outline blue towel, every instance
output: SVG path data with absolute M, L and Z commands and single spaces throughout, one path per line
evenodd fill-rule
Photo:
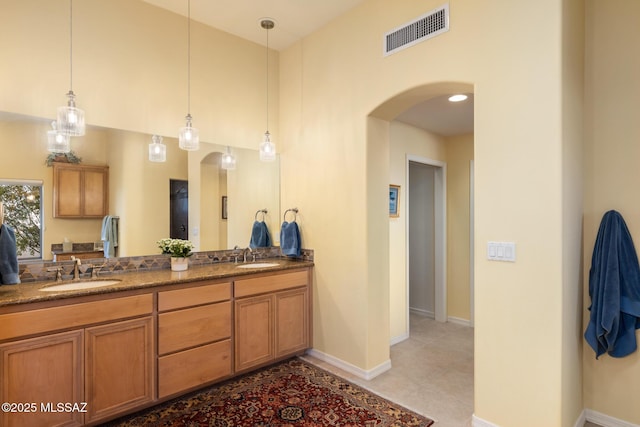
M 291 256 L 301 256 L 301 241 L 299 229 L 297 224 L 295 221 L 291 222 L 284 221 L 281 227 L 280 238 L 281 251 L 284 255 Z
M 634 352 L 637 347 L 635 330 L 640 328 L 640 267 L 631 236 L 622 216 L 614 210 L 605 213 L 599 229 L 595 244 L 589 276 L 589 294 L 591 298 L 590 313 L 590 320 L 584 335 L 586 340 L 594 350 L 597 358 L 606 352 L 612 357 L 624 357 Z
M 269 231 L 267 226 L 264 221 L 255 221 L 253 224 L 251 237 L 250 240 L 250 247 L 253 249 L 260 247 L 271 247 L 271 239 Z
M 20 283 L 18 262 L 17 257 L 16 243 L 14 230 L 10 227 L 0 223 L 0 284 L 16 284 Z
M 102 224 L 101 239 L 103 243 L 104 258 L 111 258 L 115 256 L 115 249 L 118 245 L 118 218 L 110 216 L 104 216 Z

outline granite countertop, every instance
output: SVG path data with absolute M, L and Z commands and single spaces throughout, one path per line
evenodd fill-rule
M 220 279 L 259 273 L 272 272 L 313 266 L 314 262 L 286 259 L 288 258 L 278 258 L 276 259 L 261 259 L 255 263 L 278 263 L 279 266 L 254 268 L 239 268 L 240 266 L 253 263 L 219 263 L 203 265 L 190 266 L 188 270 L 180 272 L 174 272 L 168 269 L 154 270 L 139 272 L 130 272 L 118 274 L 100 275 L 98 279 L 93 280 L 119 280 L 117 284 L 102 287 L 79 290 L 59 291 L 41 291 L 42 288 L 63 283 L 73 283 L 68 280 L 60 282 L 37 282 L 14 285 L 0 285 L 0 308 L 13 305 L 56 300 L 99 294 L 110 294 L 118 292 L 156 287 L 157 286 L 191 282 L 203 280 Z M 78 280 L 83 282 L 92 280 L 88 278 L 82 278 Z

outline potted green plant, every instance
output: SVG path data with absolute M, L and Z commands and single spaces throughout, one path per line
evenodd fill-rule
M 194 253 L 192 252 L 194 245 L 189 240 L 165 238 L 158 241 L 157 243 L 163 254 L 167 254 L 171 256 L 171 267 L 172 271 L 183 271 L 188 269 L 188 258 Z
M 62 153 L 54 152 L 49 154 L 46 160 L 47 166 L 51 166 L 53 162 L 66 163 L 78 164 L 83 160 L 76 155 L 73 151 L 71 151 L 67 153 Z

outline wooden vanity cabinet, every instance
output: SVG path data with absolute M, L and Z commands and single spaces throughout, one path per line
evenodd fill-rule
M 62 163 L 53 163 L 53 216 L 57 218 L 101 218 L 108 214 L 108 166 L 96 166 Z
M 87 406 L 85 422 L 92 422 L 112 417 L 154 400 L 155 368 L 154 330 L 152 317 L 144 317 L 89 328 L 85 329 L 85 391 Z
M 232 349 L 231 342 L 231 284 L 227 282 L 223 283 L 214 283 L 210 281 L 203 281 L 191 287 L 158 292 L 158 395 L 161 399 L 229 376 L 233 373 L 231 353 Z
M 119 414 L 155 399 L 155 343 L 152 294 L 113 298 L 0 314 L 0 371 L 3 379 L 0 390 L 0 402 L 33 403 L 38 406 L 36 413 L 22 413 L 2 412 L 0 425 L 8 427 L 44 425 L 49 426 L 70 426 L 91 423 Z M 77 410 L 72 412 L 57 409 L 59 403 L 78 404 Z
M 13 407 L 14 412 L 3 410 L 0 414 L 0 425 L 8 427 L 55 426 L 79 426 L 83 424 L 84 414 L 80 412 L 45 412 L 40 405 L 55 405 L 59 402 L 84 402 L 83 383 L 83 330 L 74 331 L 0 344 L 0 375 L 2 379 L 0 394 L 0 401 L 23 405 L 23 408 Z
M 310 346 L 310 305 L 309 290 L 310 284 L 309 269 L 237 280 L 234 282 L 235 323 L 234 339 L 235 343 L 235 372 L 247 370 L 286 357 L 302 352 Z

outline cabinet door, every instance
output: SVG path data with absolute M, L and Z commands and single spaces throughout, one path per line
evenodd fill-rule
M 107 214 L 108 210 L 107 206 L 108 196 L 108 184 L 105 170 L 102 168 L 87 168 L 84 170 L 83 191 L 83 216 L 88 217 L 102 217 Z
M 83 383 L 82 344 L 83 332 L 79 330 L 37 338 L 22 340 L 0 345 L 0 370 L 2 381 L 0 392 L 0 402 L 8 402 L 18 404 L 36 404 L 29 407 L 30 412 L 0 412 L 0 425 L 8 427 L 55 426 L 78 426 L 83 424 L 84 414 L 80 412 L 55 412 L 58 403 L 77 403 L 81 405 L 84 401 Z
M 77 217 L 82 215 L 82 201 L 81 197 L 82 189 L 82 169 L 72 168 L 56 167 L 54 164 L 54 217 Z
M 86 415 L 86 421 L 91 422 L 121 413 L 154 400 L 155 396 L 155 370 L 153 317 L 146 317 L 86 329 L 85 364 L 85 389 L 88 413 Z
M 275 296 L 276 307 L 275 312 L 276 319 L 275 320 L 276 358 L 296 353 L 309 347 L 309 325 L 308 292 L 306 287 L 296 290 L 277 293 Z
M 75 218 L 101 218 L 108 213 L 108 166 L 94 166 L 53 163 L 53 193 L 54 217 Z
M 272 360 L 274 356 L 273 319 L 274 299 L 273 295 L 246 298 L 235 301 L 235 370 L 240 371 Z

